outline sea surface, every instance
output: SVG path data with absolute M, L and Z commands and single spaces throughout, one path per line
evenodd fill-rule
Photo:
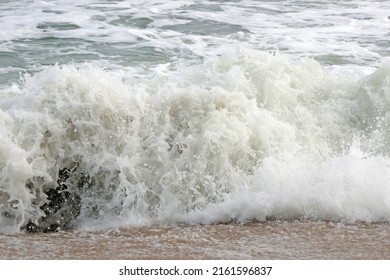
M 90 0 L 14 1 L 0 0 L 0 258 L 160 258 L 345 258 L 389 259 L 390 185 L 390 2 L 386 1 L 220 0 L 198 1 L 148 0 L 126 1 Z M 99 245 L 93 254 L 79 244 Z

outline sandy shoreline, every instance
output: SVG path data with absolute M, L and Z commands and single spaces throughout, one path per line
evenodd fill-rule
M 164 227 L 152 227 L 130 228 L 100 232 L 68 232 L 27 234 L 23 233 L 12 235 L 0 235 L 0 259 L 181 259 L 185 260 L 190 259 L 390 259 L 390 223 L 360 223 L 350 224 L 319 222 L 278 222 L 270 221 L 265 223 L 208 225 Z

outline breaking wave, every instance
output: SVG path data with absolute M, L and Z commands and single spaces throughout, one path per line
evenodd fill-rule
M 196 64 L 188 65 L 184 63 L 169 71 L 144 78 L 120 78 L 114 73 L 89 65 L 77 66 L 73 65 L 53 66 L 31 76 L 26 75 L 21 83 L 0 91 L 0 231 L 11 230 L 46 231 L 77 228 L 97 228 L 159 224 L 244 222 L 252 220 L 279 219 L 305 219 L 343 221 L 390 221 L 390 63 L 385 61 L 372 75 L 346 74 L 335 75 L 327 72 L 313 58 L 293 62 L 283 55 L 243 49 Z

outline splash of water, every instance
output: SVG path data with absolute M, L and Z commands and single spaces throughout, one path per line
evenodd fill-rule
M 0 224 L 3 229 L 57 230 L 76 227 L 136 225 L 174 223 L 213 223 L 234 221 L 261 220 L 270 218 L 380 221 L 390 219 L 389 157 L 390 65 L 387 61 L 374 73 L 368 76 L 346 74 L 335 76 L 328 73 L 312 58 L 293 63 L 285 56 L 246 49 L 240 50 L 193 65 L 178 65 L 176 69 L 147 78 L 128 78 L 124 80 L 93 66 L 54 66 L 32 76 L 26 76 L 21 84 L 1 91 L 0 99 Z

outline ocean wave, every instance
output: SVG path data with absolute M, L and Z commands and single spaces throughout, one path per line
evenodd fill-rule
M 304 219 L 346 221 L 390 221 L 389 99 L 390 63 L 384 62 L 372 75 L 344 74 L 336 75 L 326 72 L 318 62 L 308 58 L 293 63 L 287 56 L 246 49 L 239 49 L 223 56 L 210 58 L 199 64 L 178 63 L 177 68 L 145 78 L 121 77 L 90 65 L 77 66 L 71 65 L 53 66 L 31 76 L 26 75 L 21 83 L 0 91 L 0 229 L 43 231 L 92 227 L 96 228 L 156 224 L 241 222 L 270 219 Z

